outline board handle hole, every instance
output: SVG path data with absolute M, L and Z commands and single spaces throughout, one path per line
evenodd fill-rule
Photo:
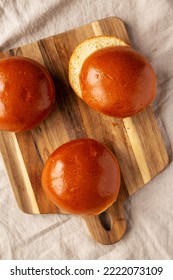
M 106 231 L 110 231 L 112 227 L 112 219 L 110 214 L 105 211 L 99 214 L 99 219 L 101 224 Z

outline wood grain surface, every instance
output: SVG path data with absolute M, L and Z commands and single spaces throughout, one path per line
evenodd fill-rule
M 0 147 L 2 155 L 15 197 L 18 205 L 23 212 L 34 214 L 51 213 L 61 213 L 61 211 L 48 200 L 43 192 L 40 180 L 43 166 L 49 155 L 59 146 L 67 141 L 79 138 L 93 138 L 105 144 L 111 149 L 118 159 L 120 166 L 122 178 L 121 189 L 116 203 L 99 216 L 94 216 L 82 217 L 85 221 L 91 234 L 96 241 L 105 244 L 111 244 L 116 242 L 121 239 L 126 230 L 127 224 L 123 210 L 123 206 L 126 199 L 144 185 L 165 168 L 168 163 L 168 156 L 158 127 L 157 122 L 151 107 L 131 118 L 121 119 L 117 119 L 103 115 L 92 110 L 81 100 L 74 94 L 68 82 L 68 63 L 72 52 L 77 45 L 86 38 L 104 34 L 117 36 L 130 44 L 129 39 L 123 22 L 119 18 L 110 17 L 67 32 L 32 43 L 28 45 L 0 53 L 0 58 L 16 55 L 28 57 L 37 61 L 46 67 L 52 75 L 56 88 L 56 104 L 47 119 L 36 128 L 30 131 L 21 133 L 0 132 Z

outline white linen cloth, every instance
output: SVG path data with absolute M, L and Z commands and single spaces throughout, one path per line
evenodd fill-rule
M 90 236 L 84 222 L 80 217 L 60 215 L 28 215 L 21 212 L 17 206 L 5 170 L 2 159 L 0 159 L 0 259 L 173 259 L 173 166 L 171 153 L 173 146 L 173 0 L 167 0 L 111 0 L 107 1 L 103 0 L 30 0 L 20 1 L 0 0 L 0 51 L 29 43 L 51 35 L 57 34 L 93 21 L 110 16 L 117 16 L 125 22 L 133 46 L 148 57 L 155 69 L 158 78 L 157 97 L 154 103 L 155 111 L 161 125 L 161 129 L 165 130 L 169 143 L 168 147 L 170 159 L 170 164 L 165 170 L 134 195 L 129 198 L 125 205 L 128 223 L 128 229 L 122 240 L 115 244 L 107 246 L 96 243 Z

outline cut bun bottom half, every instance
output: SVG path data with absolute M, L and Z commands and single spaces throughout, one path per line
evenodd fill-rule
M 152 103 L 156 95 L 156 75 L 151 65 L 143 55 L 136 51 L 123 41 L 113 36 L 99 36 L 97 37 L 89 38 L 77 46 L 73 52 L 69 64 L 69 81 L 75 93 L 87 103 L 93 109 L 109 116 L 121 118 L 132 116 L 143 110 Z

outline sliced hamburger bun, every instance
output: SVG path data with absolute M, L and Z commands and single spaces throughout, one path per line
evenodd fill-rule
M 69 81 L 75 93 L 87 103 L 92 108 L 100 112 L 110 116 L 122 118 L 132 116 L 143 110 L 152 103 L 156 95 L 156 75 L 151 65 L 143 55 L 133 49 L 124 42 L 114 37 L 104 36 L 98 36 L 86 40 L 77 46 L 73 52 L 69 64 Z
M 116 201 L 120 187 L 120 171 L 118 163 L 115 156 L 113 154 L 108 148 L 96 140 L 90 139 L 77 139 L 64 144 L 55 150 L 50 156 L 45 164 L 42 175 L 42 183 L 43 189 L 50 200 L 65 213 L 84 215 L 95 215 L 101 213 Z
M 80 84 L 79 78 L 81 69 L 84 61 L 85 61 L 87 57 L 96 51 L 107 47 L 119 45 L 122 46 L 128 46 L 128 44 L 124 42 L 124 41 L 113 36 L 96 36 L 98 37 L 93 37 L 88 39 L 84 41 L 75 48 L 71 56 L 69 63 L 69 81 L 71 86 L 76 94 L 81 98 L 82 98 L 82 94 Z

